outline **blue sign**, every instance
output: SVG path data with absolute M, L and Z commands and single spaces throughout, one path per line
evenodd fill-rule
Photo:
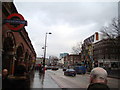
M 23 25 L 27 26 L 27 21 L 23 20 L 13 20 L 9 19 L 5 19 L 4 18 L 3 23 L 8 23 L 16 25 L 19 24 L 25 24 Z

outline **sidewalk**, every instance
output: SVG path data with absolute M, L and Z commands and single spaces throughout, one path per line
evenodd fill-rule
M 119 79 L 120 79 L 120 75 L 119 71 L 115 70 L 117 71 L 114 70 L 112 70 L 108 72 L 108 77 Z
M 34 74 L 34 78 L 32 82 L 31 83 L 30 89 L 31 88 L 60 88 L 51 77 L 47 72 L 46 70 L 44 77 L 42 74 L 40 77 L 39 72 L 35 72 Z

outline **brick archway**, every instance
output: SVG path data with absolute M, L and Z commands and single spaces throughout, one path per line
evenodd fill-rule
M 14 51 L 16 44 L 14 36 L 12 32 L 7 32 L 5 38 L 4 36 L 3 45 L 2 59 L 2 66 L 3 70 L 4 68 L 8 69 L 10 75 L 11 73 L 12 75 L 12 67 L 13 63 Z
M 25 65 L 26 63 L 26 68 L 28 71 L 29 61 L 29 55 L 28 50 L 26 50 L 24 60 Z
M 22 60 L 23 62 L 24 57 L 23 59 L 24 55 L 24 47 L 22 43 L 16 48 L 16 59 L 21 62 Z
M 24 57 L 23 59 L 24 55 L 24 47 L 22 43 L 21 44 L 20 43 L 18 47 L 16 47 L 16 57 L 15 55 L 16 59 L 14 63 L 14 73 L 15 71 L 15 70 L 19 63 L 20 64 L 22 61 L 23 63 Z

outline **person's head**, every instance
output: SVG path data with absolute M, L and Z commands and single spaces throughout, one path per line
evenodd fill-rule
M 100 67 L 95 67 L 97 68 L 92 69 L 90 75 L 90 83 L 102 83 L 107 84 L 107 71 L 104 69 Z
M 3 74 L 3 78 L 4 77 L 8 75 L 8 70 L 7 69 L 3 69 L 2 76 Z

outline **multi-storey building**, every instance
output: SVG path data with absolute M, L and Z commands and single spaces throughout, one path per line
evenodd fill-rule
M 81 63 L 81 54 L 77 55 L 75 54 L 71 54 L 64 57 L 64 65 L 65 67 L 72 66 L 80 65 Z
M 116 39 L 104 39 L 94 44 L 94 50 L 93 51 L 94 59 L 98 61 L 98 65 L 102 67 L 106 67 L 110 68 L 111 66 L 111 68 L 120 67 L 120 42 Z
M 55 56 L 49 56 L 49 59 L 47 61 L 47 65 L 58 65 L 59 59 Z
M 36 64 L 43 64 L 43 57 L 37 57 L 36 60 Z
M 93 66 L 94 61 L 96 63 L 94 60 L 93 55 L 93 49 L 94 43 L 95 43 L 101 40 L 102 39 L 102 35 L 100 33 L 96 32 L 94 33 L 96 34 L 91 35 L 91 36 L 84 40 L 84 42 L 82 46 L 81 57 L 82 60 L 86 66 L 89 72 L 92 68 Z
M 64 67 L 64 58 L 62 58 L 58 60 L 58 64 L 60 67 Z

